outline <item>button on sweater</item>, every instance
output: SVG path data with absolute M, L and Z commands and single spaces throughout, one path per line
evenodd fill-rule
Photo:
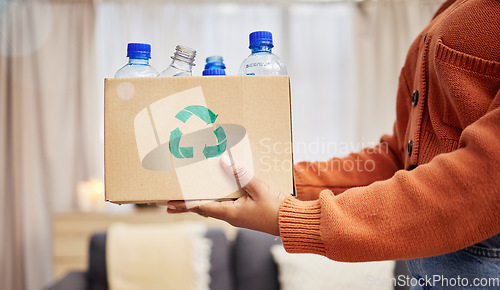
M 323 162 L 303 162 L 295 165 L 295 174 L 297 198 L 289 197 L 282 204 L 279 215 L 280 234 L 286 250 L 292 253 L 315 253 L 340 261 L 368 261 L 417 258 L 438 255 L 459 250 L 500 233 L 500 0 L 459 0 L 445 2 L 428 25 L 412 44 L 401 72 L 397 94 L 396 117 L 393 134 L 382 137 L 379 145 L 342 158 L 336 158 Z

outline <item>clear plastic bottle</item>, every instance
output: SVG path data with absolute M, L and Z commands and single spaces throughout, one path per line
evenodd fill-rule
M 239 69 L 239 75 L 286 75 L 287 71 L 285 66 L 276 55 L 274 55 L 271 51 L 273 47 L 272 33 L 267 31 L 254 31 L 249 36 L 250 47 L 252 54 L 244 60 Z
M 115 73 L 115 78 L 122 78 L 145 77 L 158 77 L 158 72 L 149 64 L 149 60 L 151 57 L 151 47 L 149 44 L 141 43 L 129 43 L 127 47 L 127 57 L 129 57 L 129 62 Z
M 205 69 L 202 74 L 203 76 L 210 75 L 224 75 L 226 74 L 224 69 L 226 68 L 225 64 L 223 62 L 223 58 L 220 56 L 211 56 L 206 58 L 206 62 Z
M 195 66 L 194 62 L 196 54 L 196 51 L 188 47 L 180 45 L 176 45 L 176 50 L 174 54 L 171 58 L 173 60 L 169 67 L 167 67 L 159 76 L 192 76 L 192 66 Z

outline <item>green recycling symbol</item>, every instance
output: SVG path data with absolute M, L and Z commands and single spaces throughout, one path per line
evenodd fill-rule
M 194 115 L 198 117 L 208 125 L 214 123 L 218 116 L 209 109 L 203 106 L 197 105 L 192 105 L 187 107 L 186 107 L 178 113 L 175 117 L 176 118 L 184 123 L 192 116 Z M 170 132 L 169 147 L 171 154 L 177 158 L 193 158 L 193 147 L 180 147 L 180 141 L 183 134 L 178 126 L 177 128 Z M 227 142 L 225 132 L 222 127 L 218 127 L 213 131 L 217 139 L 218 144 L 213 146 L 207 146 L 206 143 L 203 152 L 204 156 L 208 159 L 209 158 L 220 156 L 226 150 Z

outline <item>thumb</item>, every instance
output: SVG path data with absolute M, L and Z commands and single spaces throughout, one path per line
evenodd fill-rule
M 245 167 L 237 164 L 231 159 L 227 153 L 224 153 L 221 157 L 221 164 L 226 173 L 231 177 L 235 179 L 239 186 L 247 191 L 252 198 L 258 198 L 266 190 L 268 190 L 268 185 L 258 178 L 254 176 L 253 172 L 248 171 Z

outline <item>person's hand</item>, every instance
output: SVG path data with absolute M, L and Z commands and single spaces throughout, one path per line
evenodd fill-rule
M 236 227 L 241 227 L 260 231 L 279 236 L 279 226 L 278 221 L 279 209 L 283 201 L 287 195 L 272 187 L 261 180 L 253 176 L 244 168 L 232 163 L 228 155 L 224 154 L 221 158 L 221 164 L 228 175 L 233 176 L 246 191 L 248 193 L 233 201 L 211 201 L 207 203 L 206 201 L 170 201 L 166 204 L 168 213 L 172 213 L 193 212 L 206 217 L 211 217 L 225 221 Z

